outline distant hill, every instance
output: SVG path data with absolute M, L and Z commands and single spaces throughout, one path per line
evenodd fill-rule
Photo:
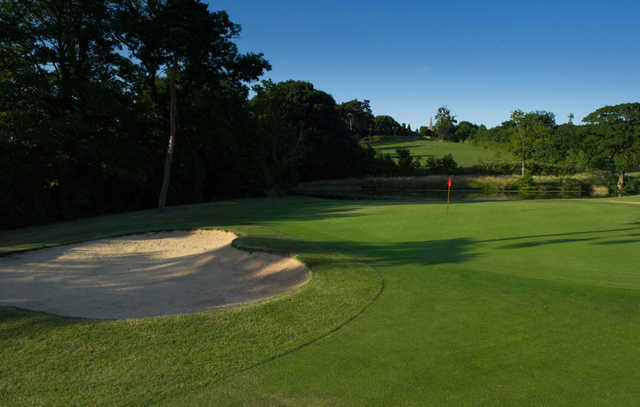
M 422 138 L 412 138 L 414 139 L 385 137 L 363 142 L 363 146 L 369 144 L 379 153 L 390 154 L 394 157 L 396 156 L 396 150 L 401 148 L 410 150 L 412 155 L 419 157 L 424 161 L 425 157 L 432 156 L 439 158 L 450 153 L 454 158 L 460 167 L 470 167 L 478 164 L 482 162 L 501 160 L 506 161 L 513 161 L 514 157 L 509 152 L 494 150 L 463 143 L 445 142 L 437 140 L 429 140 Z

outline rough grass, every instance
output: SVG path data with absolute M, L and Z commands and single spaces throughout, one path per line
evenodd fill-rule
M 305 288 L 270 301 L 246 307 L 187 316 L 113 322 L 78 320 L 7 308 L 0 312 L 0 405 L 307 405 L 311 406 L 404 405 L 634 406 L 640 404 L 640 352 L 637 345 L 640 334 L 640 206 L 615 203 L 616 199 L 491 202 L 446 205 L 403 202 L 353 202 L 298 198 L 240 201 L 176 208 L 162 216 L 150 211 L 1 233 L 0 241 L 5 251 L 134 231 L 211 226 L 244 233 L 237 245 L 298 253 L 314 270 L 314 280 Z M 277 359 L 272 357 L 296 348 L 319 336 L 323 338 Z M 322 337 L 364 309 L 364 313 L 328 336 Z M 384 292 L 376 298 L 381 286 L 377 272 L 384 280 Z M 638 201 L 635 196 L 620 201 Z

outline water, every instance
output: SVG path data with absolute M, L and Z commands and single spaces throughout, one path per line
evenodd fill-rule
M 433 201 L 447 201 L 447 190 L 429 189 L 391 188 L 387 186 L 383 188 L 368 187 L 364 186 L 360 188 L 328 190 L 328 189 L 297 191 L 303 195 L 307 195 L 326 198 L 347 199 L 360 199 L 381 200 L 404 199 L 421 199 Z M 451 194 L 451 201 L 499 201 L 514 200 L 537 199 L 554 199 L 581 198 L 586 196 L 583 191 L 562 191 L 558 190 L 525 192 L 521 191 L 499 191 L 469 190 L 456 190 L 454 189 Z

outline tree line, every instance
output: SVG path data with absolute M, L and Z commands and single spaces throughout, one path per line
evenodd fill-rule
M 500 125 L 490 129 L 478 129 L 469 139 L 471 143 L 505 149 L 514 153 L 521 163 L 521 175 L 526 175 L 529 162 L 545 163 L 562 166 L 569 172 L 577 172 L 595 170 L 605 170 L 617 175 L 617 189 L 622 190 L 626 185 L 625 173 L 640 168 L 640 103 L 626 103 L 613 106 L 604 106 L 585 116 L 582 124 L 573 124 L 573 115 L 569 116 L 569 123 L 557 124 L 554 113 L 543 111 L 524 112 L 520 110 L 513 111 L 509 119 Z
M 626 183 L 625 175 L 629 172 L 640 169 L 640 103 L 626 103 L 617 105 L 601 107 L 583 118 L 582 124 L 573 123 L 574 115 L 570 113 L 568 123 L 557 125 L 555 114 L 547 111 L 530 111 L 514 110 L 508 120 L 495 127 L 488 129 L 484 126 L 465 121 L 458 123 L 455 117 L 446 106 L 439 107 L 436 116 L 436 122 L 432 131 L 424 126 L 420 127 L 420 134 L 426 137 L 452 142 L 467 142 L 490 148 L 512 152 L 520 160 L 520 172 L 523 177 L 528 173 L 531 166 L 549 165 L 568 173 L 596 170 L 609 171 L 617 176 L 616 186 L 618 190 L 624 190 Z
M 241 53 L 233 41 L 242 30 L 224 11 L 211 11 L 201 0 L 5 0 L 0 3 L 0 172 L 0 229 L 91 215 L 244 196 L 278 194 L 300 181 L 355 176 L 397 174 L 410 167 L 409 158 L 399 163 L 361 145 L 360 140 L 371 135 L 437 136 L 445 140 L 504 144 L 517 130 L 526 140 L 533 131 L 525 114 L 493 130 L 456 120 L 446 108 L 439 109 L 433 134 L 422 128 L 418 132 L 386 115 L 373 116 L 369 100 L 354 100 L 339 104 L 328 94 L 302 81 L 262 81 L 250 88 L 271 66 L 262 53 Z M 609 156 L 594 146 L 568 153 L 560 147 L 553 147 L 558 160 L 578 160 L 588 156 L 591 163 L 611 163 L 629 168 L 634 165 L 637 148 L 637 109 L 631 104 L 622 123 L 607 111 L 593 116 L 593 126 L 602 124 L 603 136 L 617 153 Z M 552 123 L 551 142 L 528 150 L 526 160 L 538 158 L 549 146 L 571 141 L 573 132 Z M 626 137 L 631 128 L 636 139 Z
M 389 164 L 369 149 L 361 147 L 359 141 L 374 120 L 385 130 L 397 128 L 395 121 L 374 118 L 368 101 L 355 100 L 338 105 L 332 97 L 307 82 L 291 81 L 276 83 L 266 80 L 253 87 L 254 95 L 251 99 L 249 86 L 271 68 L 262 53 L 240 53 L 234 41 L 242 29 L 223 11 L 211 11 L 201 0 L 7 0 L 0 3 L 0 172 L 0 228 L 9 228 L 76 217 L 175 204 L 193 203 L 233 197 L 277 194 L 300 181 L 382 173 Z

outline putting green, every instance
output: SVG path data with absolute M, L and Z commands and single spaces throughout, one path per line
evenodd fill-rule
M 472 203 L 447 205 L 404 202 L 350 202 L 300 198 L 246 200 L 173 208 L 163 216 L 150 211 L 2 233 L 0 243 L 4 251 L 148 230 L 210 226 L 232 230 L 242 236 L 234 245 L 298 253 L 315 274 L 309 286 L 258 305 L 180 317 L 168 317 L 110 323 L 68 319 L 9 309 L 0 310 L 0 400 L 12 405 L 53 404 L 224 405 L 637 405 L 640 400 L 640 352 L 637 345 L 640 334 L 640 207 L 597 200 L 564 200 Z

